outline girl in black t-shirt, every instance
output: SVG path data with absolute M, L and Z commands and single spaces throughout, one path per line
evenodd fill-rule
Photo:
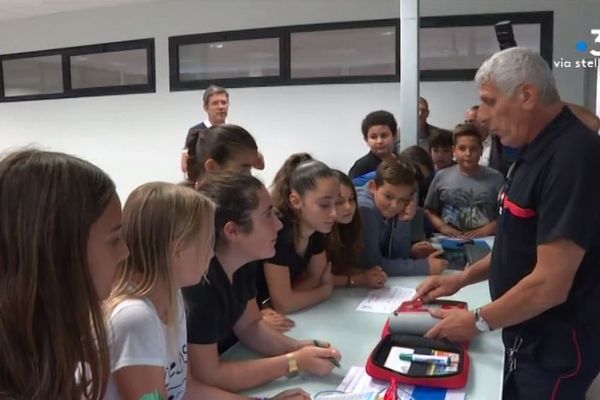
M 264 262 L 263 269 L 268 294 L 263 294 L 263 297 L 269 296 L 272 305 L 276 311 L 287 313 L 313 305 L 329 297 L 333 288 L 333 279 L 330 266 L 327 261 L 325 246 L 325 234 L 330 232 L 336 220 L 336 211 L 335 202 L 339 195 L 339 182 L 333 171 L 325 164 L 315 160 L 307 153 L 297 153 L 288 158 L 275 177 L 272 192 L 274 206 L 280 212 L 283 228 L 278 234 L 274 257 Z
M 205 282 L 183 289 L 187 310 L 188 358 L 192 377 L 210 387 L 217 387 L 233 393 L 248 390 L 299 370 L 321 375 L 329 373 L 333 367 L 330 357 L 341 358 L 337 349 L 315 347 L 313 341 L 299 341 L 288 337 L 277 331 L 262 319 L 255 297 L 255 268 L 252 262 L 274 256 L 277 234 L 283 225 L 274 214 L 270 196 L 263 184 L 254 177 L 228 173 L 209 174 L 198 184 L 198 190 L 216 203 L 215 220 L 215 255 L 210 264 Z M 216 344 L 232 330 L 245 346 L 266 357 L 248 361 L 225 361 L 220 359 Z M 214 399 L 218 398 L 207 392 L 199 397 Z
M 327 238 L 327 254 L 332 266 L 332 270 L 334 281 L 334 286 L 341 287 L 361 286 L 375 288 L 381 288 L 386 284 L 387 276 L 380 266 L 376 266 L 369 269 L 361 268 L 358 262 L 362 248 L 362 230 L 360 214 L 357 210 L 357 197 L 356 190 L 348 176 L 339 170 L 334 171 L 340 183 L 340 195 L 336 201 L 337 215 L 336 223 Z

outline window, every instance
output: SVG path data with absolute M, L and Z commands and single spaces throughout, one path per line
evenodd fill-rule
M 216 84 L 231 87 L 258 86 L 266 86 L 281 83 L 283 67 L 282 62 L 283 44 L 281 40 L 282 31 L 276 29 L 255 29 L 239 31 L 169 37 L 169 44 L 170 82 L 171 90 L 185 90 L 205 88 L 212 84 Z
M 396 30 L 394 25 L 380 27 L 328 30 L 305 32 L 292 32 L 291 37 L 290 58 L 291 72 L 290 79 L 311 78 L 361 76 L 394 76 L 396 72 Z
M 263 39 L 240 40 L 182 45 L 179 49 L 179 78 L 183 81 L 208 80 L 252 77 L 279 76 L 280 72 L 279 63 L 279 38 L 265 38 Z
M 140 40 L 93 45 L 0 56 L 0 71 L 2 78 L 0 88 L 0 101 L 30 100 L 121 94 L 155 92 L 154 53 L 154 39 Z
M 5 97 L 28 96 L 63 93 L 62 60 L 60 55 L 50 55 L 45 56 L 11 59 L 2 60 L 2 74 L 4 90 Z
M 137 85 L 146 85 L 148 82 L 148 70 L 146 49 L 137 49 L 135 50 L 128 50 L 95 54 L 87 54 L 74 56 L 70 56 L 71 88 L 76 89 L 99 87 L 103 87 Z
M 552 65 L 552 12 L 531 12 L 515 14 L 488 14 L 461 16 L 429 17 L 421 18 L 420 37 L 420 67 L 422 80 L 472 80 L 481 63 L 499 49 L 493 24 L 510 19 L 513 26 L 514 36 L 518 45 L 536 50 Z

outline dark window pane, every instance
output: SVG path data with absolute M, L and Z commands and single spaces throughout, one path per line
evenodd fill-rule
M 133 50 L 128 50 L 91 54 L 78 55 L 70 57 L 71 71 L 71 85 L 73 89 L 77 89 L 101 87 L 109 87 L 129 85 L 139 85 L 148 83 L 147 49 L 135 49 Z
M 328 77 L 339 77 L 369 75 L 395 75 L 396 53 L 395 26 L 385 27 L 362 28 L 309 32 L 299 32 L 291 34 L 291 78 Z
M 483 61 L 499 50 L 498 44 L 493 26 L 471 26 L 467 27 L 420 28 L 420 70 L 478 69 Z M 514 35 L 518 45 L 540 51 L 540 24 L 518 24 L 513 26 Z
M 179 76 L 181 81 L 190 81 L 235 78 L 248 78 L 274 76 L 279 76 L 279 38 L 265 38 L 263 39 L 255 39 L 181 45 L 179 49 Z
M 4 93 L 6 97 L 63 93 L 62 64 L 61 54 L 46 56 L 5 60 L 2 61 L 4 88 Z

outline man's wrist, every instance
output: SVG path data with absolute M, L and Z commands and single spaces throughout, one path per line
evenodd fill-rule
M 458 284 L 458 291 L 469 284 L 469 269 L 466 269 L 454 275 L 456 277 Z
M 489 323 L 482 314 L 482 309 L 481 307 L 474 310 L 475 324 L 475 325 L 477 329 L 480 333 L 484 333 L 492 331 L 493 329 Z

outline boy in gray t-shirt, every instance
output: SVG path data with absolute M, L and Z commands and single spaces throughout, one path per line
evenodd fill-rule
M 453 141 L 453 153 L 457 161 L 456 165 L 439 171 L 435 176 L 431 184 L 424 204 L 425 213 L 436 230 L 445 235 L 456 237 L 471 238 L 494 235 L 496 230 L 496 220 L 498 211 L 497 204 L 498 194 L 504 182 L 502 175 L 495 170 L 478 164 L 482 150 L 482 140 L 477 130 L 473 125 L 465 124 L 456 126 Z

